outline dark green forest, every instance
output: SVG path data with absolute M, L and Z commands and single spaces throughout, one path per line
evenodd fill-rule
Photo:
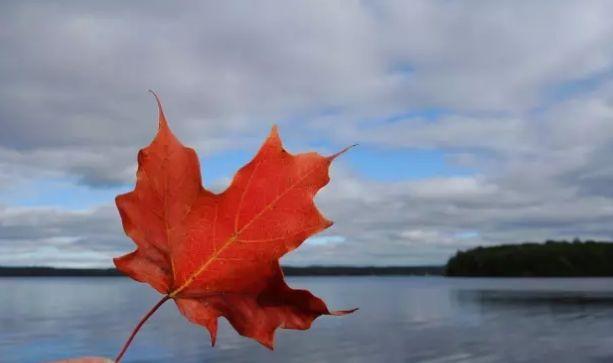
M 613 276 L 613 243 L 601 241 L 581 241 L 576 239 L 571 242 L 565 241 L 547 241 L 543 243 L 526 243 L 511 245 L 503 245 L 488 247 L 479 247 L 465 251 L 460 251 L 448 261 L 445 271 L 447 276 L 504 277 L 562 277 Z

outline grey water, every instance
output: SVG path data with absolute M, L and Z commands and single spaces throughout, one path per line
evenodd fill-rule
M 189 322 L 181 316 L 172 302 L 168 302 L 150 319 L 137 336 L 125 357 L 125 362 L 370 362 L 422 362 L 427 363 L 478 362 L 613 362 L 613 278 L 592 279 L 471 279 L 432 277 L 296 277 L 287 279 L 292 287 L 308 289 L 325 300 L 332 309 L 361 308 L 355 314 L 342 317 L 319 317 L 308 331 L 277 330 L 275 351 L 270 351 L 253 341 L 238 335 L 225 320 L 221 321 L 217 345 L 212 349 L 206 330 Z M 0 278 L 0 363 L 42 362 L 85 355 L 114 356 L 138 320 L 161 297 L 149 287 L 124 278 L 59 278 Z

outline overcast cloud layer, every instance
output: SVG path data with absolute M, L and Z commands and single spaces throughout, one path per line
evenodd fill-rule
M 0 265 L 111 266 L 111 257 L 133 250 L 133 244 L 123 234 L 111 196 L 132 188 L 137 150 L 148 143 L 155 131 L 155 109 L 147 88 L 159 91 L 173 128 L 184 142 L 210 158 L 254 152 L 272 124 L 277 123 L 291 150 L 315 149 L 324 153 L 358 142 L 358 156 L 338 159 L 333 168 L 333 182 L 316 198 L 325 214 L 337 222 L 333 228 L 313 238 L 283 261 L 289 264 L 441 264 L 458 249 L 487 244 L 575 237 L 613 239 L 613 21 L 613 3 L 606 1 L 423 1 L 193 2 L 135 2 L 3 1 L 0 9 Z M 402 162 L 424 152 L 441 157 L 445 173 L 428 172 L 429 168 Z M 204 181 L 219 190 L 232 175 L 228 173 Z M 376 173 L 377 155 L 384 155 L 385 177 Z M 419 177 L 400 177 L 413 168 Z

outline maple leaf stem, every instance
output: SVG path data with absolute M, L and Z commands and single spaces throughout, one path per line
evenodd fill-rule
M 136 326 L 127 340 L 124 344 L 121 350 L 115 359 L 115 363 L 120 363 L 121 360 L 127 349 L 130 345 L 135 336 L 138 332 L 142 326 L 166 301 L 170 299 L 171 296 L 165 295 L 161 300 L 157 302 L 155 306 L 154 306 L 144 315 Z

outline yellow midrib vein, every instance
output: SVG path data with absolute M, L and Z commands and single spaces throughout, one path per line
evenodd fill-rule
M 191 274 L 185 282 L 176 289 L 168 294 L 169 298 L 174 298 L 179 293 L 186 288 L 203 272 L 217 259 L 222 252 L 228 248 L 231 244 L 237 240 L 241 233 L 249 227 L 267 211 L 271 208 L 281 199 L 317 169 L 317 167 L 315 167 L 302 176 L 263 208 L 247 223 L 239 230 L 232 234 L 232 236 L 225 241 L 223 245 L 210 256 L 195 272 Z

